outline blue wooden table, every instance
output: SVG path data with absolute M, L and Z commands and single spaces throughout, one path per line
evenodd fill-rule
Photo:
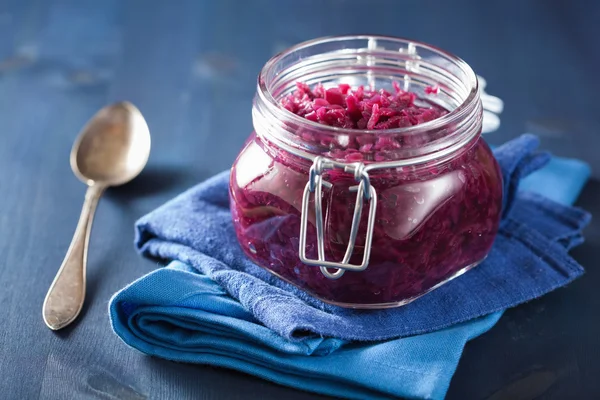
M 152 359 L 124 346 L 111 332 L 106 305 L 113 292 L 158 266 L 137 256 L 132 245 L 134 220 L 190 186 L 229 166 L 252 127 L 250 112 L 257 73 L 268 57 L 292 44 L 318 36 L 365 32 L 417 38 L 457 53 L 488 81 L 488 91 L 506 101 L 500 130 L 486 137 L 495 144 L 529 130 L 542 136 L 544 146 L 561 155 L 581 157 L 591 163 L 595 172 L 600 171 L 600 109 L 596 99 L 600 89 L 600 7 L 597 2 L 506 1 L 502 2 L 421 2 L 330 0 L 299 1 L 235 0 L 201 1 L 117 0 L 89 1 L 0 0 L 0 399 L 118 398 L 123 399 L 248 399 L 300 399 L 316 397 L 230 371 Z M 585 277 L 566 288 L 507 312 L 495 329 L 469 344 L 448 394 L 450 399 L 531 399 L 600 398 L 600 322 L 598 318 L 600 275 L 600 223 L 595 221 L 586 232 L 588 241 L 573 254 L 589 270 Z M 134 102 L 146 116 L 153 138 L 153 150 L 147 170 L 131 184 L 108 192 L 100 204 L 92 234 L 88 268 L 88 296 L 82 315 L 72 327 L 54 334 L 43 325 L 40 305 L 72 238 L 85 188 L 71 173 L 67 156 L 80 126 L 104 104 L 122 99 Z M 600 183 L 592 180 L 578 203 L 600 216 Z

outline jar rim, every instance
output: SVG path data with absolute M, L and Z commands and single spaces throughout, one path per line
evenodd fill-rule
M 452 53 L 435 46 L 419 41 L 406 38 L 381 35 L 341 35 L 339 36 L 326 36 L 302 42 L 288 48 L 269 59 L 259 73 L 257 95 L 261 97 L 267 107 L 275 114 L 288 119 L 292 122 L 335 134 L 403 134 L 428 130 L 438 129 L 464 118 L 469 114 L 473 104 L 479 100 L 479 85 L 477 77 L 472 68 L 461 58 Z M 266 76 L 276 64 L 286 56 L 303 49 L 309 48 L 317 45 L 348 40 L 383 40 L 407 45 L 411 44 L 439 54 L 455 64 L 468 78 L 469 94 L 458 106 L 441 117 L 413 126 L 390 129 L 359 129 L 335 127 L 315 122 L 299 116 L 284 108 L 273 95 L 268 87 Z

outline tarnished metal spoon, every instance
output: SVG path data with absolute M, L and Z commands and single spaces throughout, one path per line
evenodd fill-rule
M 100 196 L 107 187 L 121 185 L 131 180 L 139 174 L 146 164 L 150 153 L 150 133 L 145 119 L 135 106 L 127 102 L 122 102 L 103 107 L 85 126 L 74 143 L 70 158 L 71 167 L 76 176 L 88 186 L 80 218 L 71 243 L 64 260 L 46 296 L 43 306 L 43 319 L 50 329 L 57 330 L 69 325 L 79 314 L 83 305 L 85 296 L 87 251 L 94 212 Z

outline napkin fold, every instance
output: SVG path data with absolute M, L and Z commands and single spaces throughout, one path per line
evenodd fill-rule
M 146 353 L 173 360 L 216 365 L 240 370 L 283 384 L 315 392 L 351 398 L 386 398 L 393 396 L 412 398 L 443 398 L 466 342 L 492 327 L 505 309 L 542 295 L 569 282 L 584 271 L 567 253 L 570 248 L 582 242 L 581 229 L 589 222 L 590 214 L 567 205 L 574 200 L 589 176 L 589 167 L 580 161 L 553 158 L 547 167 L 534 172 L 548 162 L 548 154 L 535 152 L 538 142 L 533 135 L 524 135 L 495 150 L 505 181 L 505 202 L 501 228 L 491 253 L 481 265 L 429 294 L 404 307 L 375 311 L 348 310 L 322 303 L 258 267 L 245 257 L 235 238 L 228 206 L 228 173 L 224 172 L 193 188 L 141 219 L 137 224 L 136 245 L 142 254 L 172 261 L 167 268 L 159 269 L 132 283 L 114 296 L 109 305 L 113 330 L 129 345 Z M 527 176 L 528 191 L 517 190 L 522 179 Z M 555 184 L 551 189 L 547 184 L 548 178 Z

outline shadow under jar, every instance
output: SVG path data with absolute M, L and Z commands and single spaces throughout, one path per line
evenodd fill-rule
M 266 63 L 260 74 L 253 110 L 254 130 L 233 165 L 230 183 L 231 209 L 236 233 L 243 250 L 255 263 L 325 302 L 351 308 L 383 308 L 403 305 L 458 276 L 482 261 L 490 250 L 499 226 L 502 203 L 502 178 L 496 161 L 489 147 L 481 137 L 482 107 L 475 74 L 465 62 L 453 55 L 429 45 L 404 39 L 372 36 L 323 38 L 300 44 L 279 54 Z M 394 82 L 417 96 L 415 105 L 438 107 L 448 111 L 442 117 L 413 126 L 384 130 L 347 129 L 325 125 L 297 116 L 282 106 L 282 100 L 296 89 L 296 82 L 333 88 L 340 84 L 393 91 Z

